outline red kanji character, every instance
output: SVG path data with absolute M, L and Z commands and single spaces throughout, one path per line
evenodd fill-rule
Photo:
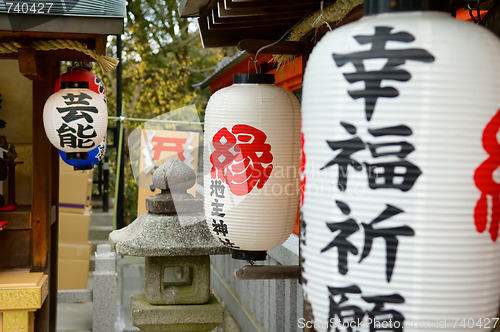
M 484 150 L 489 154 L 489 158 L 484 161 L 476 170 L 474 175 L 474 179 L 476 186 L 482 193 L 476 205 L 474 212 L 474 218 L 477 231 L 481 233 L 486 229 L 488 220 L 488 201 L 487 196 L 490 196 L 492 201 L 491 214 L 491 220 L 489 230 L 490 235 L 492 240 L 496 242 L 499 233 L 500 215 L 500 184 L 495 181 L 494 177 L 494 173 L 500 165 L 500 145 L 497 139 L 497 134 L 500 129 L 500 109 L 497 113 L 487 125 L 483 133 L 482 141 Z
M 211 174 L 213 178 L 220 179 L 225 183 L 224 171 L 227 166 L 234 160 L 235 154 L 228 150 L 234 147 L 235 152 L 238 153 L 240 148 L 236 145 L 237 140 L 235 136 L 224 127 L 223 127 L 214 135 L 213 140 L 213 144 L 215 151 L 210 155 L 210 159 L 212 166 Z
M 273 169 L 272 161 L 273 157 L 271 153 L 271 145 L 265 143 L 267 136 L 260 130 L 250 126 L 241 124 L 233 126 L 231 134 L 226 128 L 222 128 L 213 138 L 214 151 L 210 158 L 212 165 L 212 177 L 215 178 L 223 179 L 228 183 L 230 190 L 234 195 L 241 196 L 248 194 L 256 186 L 259 190 L 265 185 Z M 234 147 L 234 153 L 229 150 Z M 263 164 L 269 164 L 265 168 Z

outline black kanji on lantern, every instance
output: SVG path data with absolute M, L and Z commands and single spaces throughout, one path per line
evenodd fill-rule
M 215 200 L 211 203 L 212 209 L 212 216 L 224 217 L 226 215 L 223 213 L 223 209 L 224 203 L 218 201 L 220 200 L 217 199 L 213 199 Z
M 217 237 L 220 243 L 233 249 L 237 249 L 241 248 L 235 245 L 235 244 L 230 241 L 230 239 L 226 238 Z
M 64 101 L 66 105 L 90 105 L 90 103 L 85 99 L 89 99 L 92 100 L 91 96 L 82 92 L 81 94 L 76 95 L 72 93 L 69 93 L 63 96 Z
M 348 93 L 354 99 L 365 98 L 365 105 L 366 119 L 370 121 L 378 98 L 382 97 L 387 98 L 393 98 L 398 96 L 399 92 L 395 87 L 389 86 L 382 86 L 382 81 L 388 80 L 405 82 L 411 80 L 411 73 L 399 67 L 409 60 L 431 63 L 436 59 L 426 50 L 417 48 L 402 48 L 386 49 L 387 42 L 392 42 L 409 43 L 415 40 L 414 36 L 407 32 L 392 32 L 392 27 L 379 26 L 375 28 L 375 33 L 372 35 L 358 35 L 353 38 L 361 45 L 372 44 L 369 50 L 356 52 L 345 54 L 332 54 L 334 60 L 337 66 L 341 67 L 348 63 L 352 63 L 355 68 L 355 72 L 349 73 L 345 73 L 344 76 L 349 83 L 354 83 L 362 81 L 365 83 L 365 89 L 359 90 L 349 90 Z M 366 70 L 364 61 L 372 59 L 383 59 L 387 60 L 384 66 L 379 70 Z
M 394 156 L 400 159 L 400 161 L 379 163 L 364 163 L 368 173 L 369 187 L 373 189 L 388 188 L 394 188 L 405 192 L 411 189 L 415 183 L 417 179 L 422 173 L 419 167 L 408 161 L 404 160 L 407 156 L 415 150 L 413 145 L 405 141 L 399 141 L 395 142 L 374 144 L 370 143 L 367 144 L 373 157 L 377 158 L 389 156 Z M 399 126 L 386 127 L 368 130 L 371 135 L 375 137 L 390 136 L 410 136 L 412 133 L 412 129 L 405 125 L 397 125 Z
M 408 226 L 404 226 L 389 228 L 375 228 L 376 225 L 383 221 L 393 217 L 398 214 L 404 212 L 404 211 L 392 205 L 386 204 L 386 209 L 377 217 L 368 224 L 362 222 L 362 225 L 365 231 L 365 241 L 363 251 L 360 259 L 360 263 L 369 255 L 375 238 L 380 237 L 384 239 L 386 243 L 386 277 L 388 282 L 390 282 L 392 275 L 396 259 L 398 244 L 399 242 L 396 236 L 414 236 L 414 232 L 412 228 Z
M 338 155 L 319 170 L 323 170 L 329 167 L 336 165 L 339 167 L 338 174 L 338 187 L 341 191 L 345 191 L 347 187 L 347 181 L 348 167 L 351 166 L 358 171 L 362 171 L 362 164 L 352 158 L 352 155 L 357 152 L 365 149 L 365 144 L 358 136 L 347 140 L 335 141 L 327 141 L 327 143 L 332 150 L 335 151 L 339 150 Z M 342 121 L 341 124 L 348 133 L 352 135 L 356 135 L 357 129 L 353 125 Z
M 405 299 L 401 295 L 396 293 L 388 295 L 362 296 L 362 291 L 356 284 L 344 287 L 337 287 L 327 286 L 329 294 L 329 326 L 328 331 L 332 331 L 335 326 L 334 331 L 340 331 L 339 327 L 346 331 L 359 331 L 363 324 L 369 323 L 370 332 L 386 331 L 403 332 L 405 316 L 400 312 L 391 308 L 386 308 L 386 304 L 391 304 L 395 305 L 405 303 Z M 354 298 L 360 296 L 362 300 L 368 304 L 373 305 L 373 308 L 366 310 L 359 306 L 350 303 Z M 365 316 L 368 316 L 368 320 L 365 320 Z
M 333 327 L 340 326 L 345 326 L 347 331 L 353 331 L 353 327 L 356 327 L 362 320 L 365 314 L 364 312 L 360 307 L 352 305 L 348 303 L 349 299 L 348 294 L 361 294 L 361 290 L 357 285 L 353 285 L 346 287 L 327 287 L 329 292 L 329 317 L 334 326 L 329 325 L 329 331 L 331 331 Z M 340 324 L 335 324 L 335 320 L 338 319 Z
M 362 298 L 365 302 L 374 304 L 374 308 L 367 312 L 370 324 L 370 332 L 386 331 L 401 332 L 403 331 L 404 323 L 404 317 L 401 312 L 391 309 L 384 308 L 386 303 L 401 304 L 405 302 L 405 300 L 400 294 L 394 294 L 390 295 L 366 296 L 362 296 Z
M 59 108 L 61 107 L 56 107 L 59 113 L 63 114 L 64 113 L 68 113 L 62 117 L 63 121 L 67 123 L 84 118 L 88 123 L 93 123 L 94 119 L 90 113 L 98 114 L 98 109 L 93 106 L 74 106 L 72 107 L 67 107 Z
M 386 278 L 389 283 L 394 269 L 399 241 L 397 236 L 414 236 L 414 232 L 412 228 L 408 226 L 403 226 L 388 228 L 381 228 L 375 227 L 380 223 L 397 215 L 405 211 L 391 205 L 387 204 L 385 210 L 369 223 L 361 223 L 364 230 L 364 244 L 362 253 L 359 261 L 360 263 L 370 254 L 374 240 L 379 237 L 384 239 L 386 243 Z M 322 253 L 336 247 L 338 252 L 338 272 L 344 275 L 348 273 L 348 254 L 357 255 L 359 250 L 353 243 L 349 242 L 348 237 L 357 232 L 360 228 L 356 220 L 350 217 L 346 221 L 340 222 L 325 223 L 332 233 L 340 231 L 330 243 L 320 251 Z M 345 202 L 339 201 L 335 201 L 338 207 L 344 215 L 348 216 L 351 212 L 350 208 Z
M 357 171 L 361 171 L 363 167 L 361 163 L 353 158 L 353 154 L 359 151 L 365 150 L 367 145 L 373 158 L 391 157 L 390 156 L 398 157 L 397 161 L 375 163 L 363 162 L 368 178 L 368 184 L 371 189 L 392 188 L 407 191 L 411 189 L 415 183 L 417 179 L 422 173 L 418 167 L 412 163 L 404 159 L 415 150 L 414 146 L 408 142 L 404 141 L 399 141 L 383 143 L 373 143 L 369 142 L 365 143 L 358 135 L 350 139 L 335 141 L 327 141 L 327 143 L 333 151 L 339 150 L 338 154 L 324 166 L 320 170 L 333 166 L 338 165 L 338 188 L 342 191 L 347 190 L 347 178 L 349 165 Z M 412 129 L 405 125 L 397 125 L 399 126 L 386 127 L 374 129 L 368 129 L 369 134 L 376 138 L 383 136 L 410 136 L 412 133 Z M 355 126 L 346 122 L 341 122 L 341 124 L 348 133 L 354 136 L 358 132 Z
M 97 136 L 97 134 L 93 127 L 89 125 L 86 125 L 85 128 L 82 124 L 78 124 L 78 128 L 77 135 L 79 138 L 93 138 Z
M 359 230 L 359 226 L 354 219 L 350 218 L 345 221 L 339 222 L 325 223 L 332 233 L 340 231 L 337 235 L 326 247 L 321 250 L 322 253 L 332 248 L 336 247 L 338 252 L 338 272 L 344 275 L 348 272 L 348 252 L 357 256 L 358 250 L 347 238 L 358 230 Z M 336 201 L 338 207 L 339 207 L 343 214 L 348 215 L 350 214 L 350 209 L 348 205 L 340 201 Z
M 63 148 L 67 146 L 73 148 L 90 148 L 95 146 L 95 142 L 90 139 L 98 136 L 93 127 L 89 126 L 84 127 L 80 124 L 78 124 L 77 129 L 75 129 L 63 123 L 57 130 L 60 140 L 60 144 Z M 87 130 L 92 130 L 92 132 L 86 134 L 85 131 L 89 131 Z
M 223 234 L 221 235 L 226 236 L 228 233 L 227 223 L 226 225 L 223 220 L 216 221 L 218 220 L 214 219 L 213 220 L 212 225 L 213 229 L 213 233 L 214 232 L 218 235 Z
M 216 179 L 218 180 L 211 180 L 210 191 L 210 196 L 214 196 L 214 195 L 219 198 L 225 198 L 224 192 L 225 188 L 224 185 L 220 179 Z
M 95 129 L 89 124 L 94 122 L 92 114 L 96 114 L 100 111 L 94 106 L 89 106 L 90 102 L 87 100 L 92 100 L 92 96 L 82 92 L 81 94 L 68 93 L 62 96 L 67 107 L 56 107 L 57 111 L 61 114 L 61 118 L 63 122 L 57 130 L 60 140 L 60 144 L 62 148 L 66 147 L 75 148 L 82 148 L 89 149 L 95 147 L 96 143 L 91 139 L 97 136 Z M 77 123 L 75 127 L 70 125 L 72 122 L 83 119 L 87 124 Z

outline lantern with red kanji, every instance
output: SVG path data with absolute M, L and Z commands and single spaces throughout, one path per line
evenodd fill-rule
M 50 142 L 58 149 L 66 152 L 68 158 L 72 158 L 83 159 L 87 157 L 87 152 L 94 149 L 102 142 L 107 130 L 107 119 L 108 119 L 106 102 L 103 96 L 90 90 L 88 82 L 61 82 L 61 90 L 49 97 L 44 106 L 43 115 L 44 126 L 46 134 Z
M 235 74 L 233 85 L 218 91 L 211 97 L 206 109 L 204 162 L 205 211 L 207 223 L 214 237 L 227 246 L 233 248 L 233 258 L 252 260 L 265 259 L 266 251 L 283 243 L 291 234 L 296 220 L 299 197 L 300 137 L 300 105 L 296 97 L 288 91 L 274 85 L 274 76 L 263 74 Z
M 308 60 L 303 85 L 303 123 L 306 183 L 303 209 L 305 226 L 302 250 L 303 284 L 307 300 L 311 305 L 317 331 L 347 331 L 346 324 L 354 322 L 351 328 L 361 331 L 374 331 L 376 321 L 388 331 L 412 331 L 422 324 L 433 330 L 466 328 L 475 331 L 491 329 L 497 316 L 500 297 L 500 245 L 498 239 L 498 227 L 500 220 L 500 187 L 495 173 L 500 165 L 498 136 L 500 127 L 500 43 L 497 37 L 482 27 L 456 20 L 445 12 L 437 11 L 444 1 L 365 1 L 365 17 L 328 33 L 316 46 Z

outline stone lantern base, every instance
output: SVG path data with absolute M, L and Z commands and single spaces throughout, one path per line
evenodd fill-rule
M 208 303 L 199 305 L 153 305 L 149 303 L 144 294 L 135 294 L 131 298 L 132 323 L 143 332 L 193 332 L 210 331 L 223 323 L 223 309 L 213 294 L 211 294 Z

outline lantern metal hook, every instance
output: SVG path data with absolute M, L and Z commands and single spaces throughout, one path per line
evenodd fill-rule
M 479 24 L 481 20 L 480 9 L 480 0 L 476 0 L 476 12 L 477 18 L 475 17 L 473 13 L 473 9 L 470 4 L 470 0 L 467 1 L 467 6 L 469 10 L 469 15 L 472 19 L 475 24 Z
M 258 56 L 261 51 L 265 49 L 273 46 L 277 44 L 282 40 L 293 30 L 293 26 L 287 30 L 280 38 L 272 43 L 263 46 L 259 49 L 257 51 L 255 54 L 254 62 L 256 73 L 258 73 L 258 69 L 257 64 L 258 60 Z

